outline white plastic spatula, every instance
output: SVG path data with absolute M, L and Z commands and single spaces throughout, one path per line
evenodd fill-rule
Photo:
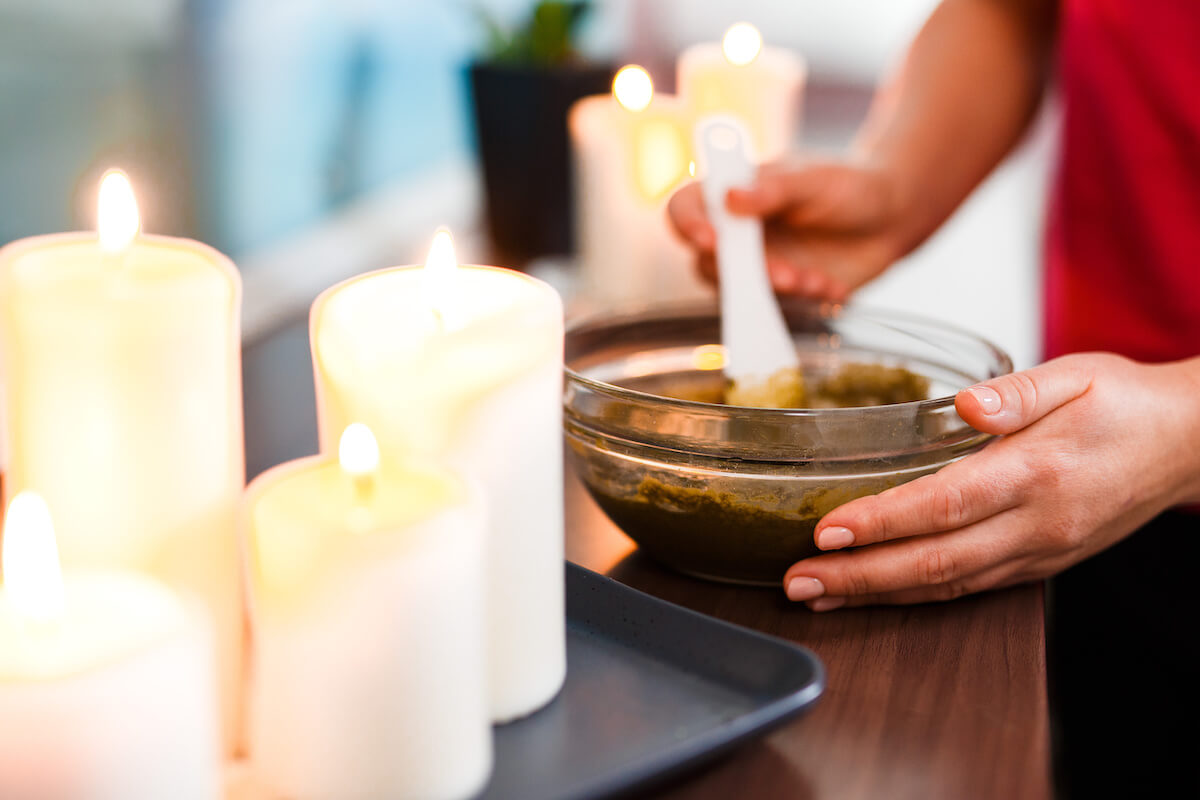
M 749 134 L 741 123 L 732 117 L 721 115 L 704 117 L 695 128 L 696 146 L 706 208 L 716 234 L 716 256 L 719 278 L 722 342 L 725 349 L 725 374 L 734 381 L 751 385 L 765 381 L 782 369 L 799 367 L 797 352 L 772 289 L 767 271 L 762 223 L 755 218 L 732 215 L 725 205 L 729 189 L 751 186 L 755 178 L 756 168 L 751 159 Z

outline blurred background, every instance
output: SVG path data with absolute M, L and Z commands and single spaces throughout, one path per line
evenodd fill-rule
M 304 314 L 311 299 L 330 283 L 366 269 L 420 261 L 437 224 L 453 226 L 463 262 L 487 260 L 498 252 L 486 236 L 470 65 L 495 55 L 492 29 L 516 26 L 531 13 L 531 0 L 427 1 L 407 0 L 0 0 L 0 243 L 31 234 L 94 227 L 95 186 L 104 169 L 118 164 L 131 174 L 148 231 L 197 237 L 230 254 L 244 272 L 246 337 L 251 341 Z M 877 84 L 935 4 L 935 0 L 609 0 L 597 0 L 577 31 L 579 53 L 597 65 L 644 64 L 661 90 L 672 89 L 675 56 L 691 42 L 716 41 L 730 24 L 746 19 L 760 27 L 768 43 L 797 50 L 809 63 L 802 132 L 794 147 L 837 153 L 849 143 Z M 859 296 L 862 303 L 910 310 L 961 324 L 998 341 L 1021 367 L 1037 361 L 1040 221 L 1054 125 L 1054 112 L 1043 113 L 1034 132 L 932 241 Z M 570 279 L 570 253 L 549 253 L 504 265 L 546 270 L 555 280 Z

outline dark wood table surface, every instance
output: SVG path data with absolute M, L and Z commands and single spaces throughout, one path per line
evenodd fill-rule
M 828 669 L 828 689 L 813 712 L 654 795 L 672 800 L 704 800 L 722 798 L 954 798 L 1045 798 L 1052 795 L 1042 587 L 1029 586 L 927 606 L 841 610 L 819 616 L 786 601 L 781 591 L 715 585 L 671 573 L 638 554 L 632 542 L 609 522 L 575 479 L 567 475 L 567 558 L 643 591 L 712 616 L 805 644 L 817 653 Z M 316 451 L 316 422 L 306 320 L 298 321 L 247 347 L 244 353 L 247 465 L 251 477 L 271 465 Z

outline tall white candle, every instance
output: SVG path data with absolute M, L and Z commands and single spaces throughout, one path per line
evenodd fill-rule
M 337 458 L 318 456 L 285 464 L 260 475 L 248 489 L 245 510 L 254 634 L 250 719 L 250 753 L 257 783 L 272 796 L 295 798 L 464 798 L 476 793 L 487 779 L 491 764 L 491 731 L 487 695 L 483 518 L 478 494 L 446 470 L 380 462 L 375 438 L 364 425 L 347 427 Z
M 216 689 L 210 629 L 200 605 L 188 606 L 162 584 L 146 576 L 128 572 L 89 570 L 60 573 L 49 513 L 39 496 L 26 492 L 14 497 L 5 520 L 3 554 L 5 586 L 0 595 L 0 797 L 16 800 L 215 800 L 221 792 Z
M 672 191 L 688 178 L 688 169 L 692 156 L 690 111 L 681 99 L 655 92 L 649 75 L 641 67 L 627 66 L 617 73 L 611 95 L 587 97 L 573 105 L 568 120 L 575 170 L 576 225 L 584 304 L 594 309 L 634 305 L 710 295 L 694 272 L 690 253 L 671 235 L 664 206 Z
M 244 617 L 236 537 L 236 509 L 244 484 L 240 349 L 240 278 L 230 260 L 199 242 L 139 234 L 138 212 L 128 181 L 114 172 L 102 184 L 99 233 L 57 234 L 18 241 L 0 250 L 0 358 L 3 364 L 3 415 L 9 455 L 4 490 L 8 499 L 25 489 L 36 489 L 55 510 L 60 549 L 65 565 L 140 570 L 205 601 L 215 626 L 224 739 L 232 750 L 240 714 Z
M 493 719 L 503 721 L 529 713 L 551 700 L 563 683 L 566 668 L 563 569 L 562 449 L 561 419 L 563 323 L 560 297 L 549 286 L 521 273 L 490 267 L 457 265 L 449 233 L 439 232 L 425 267 L 393 268 L 357 277 L 328 290 L 315 301 L 310 319 L 322 451 L 331 452 L 342 429 L 354 420 L 367 423 L 378 435 L 384 458 L 442 458 L 480 482 L 488 507 L 487 577 L 489 693 Z
M 761 34 L 749 23 L 738 23 L 727 31 L 721 43 L 701 43 L 687 48 L 677 61 L 678 90 L 695 120 L 713 114 L 729 114 L 739 119 L 749 129 L 755 148 L 755 157 L 762 162 L 778 159 L 794 146 L 800 119 L 802 95 L 807 68 L 799 55 L 787 49 L 763 45 Z

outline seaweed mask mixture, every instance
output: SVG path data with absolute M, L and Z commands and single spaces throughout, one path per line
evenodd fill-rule
M 922 400 L 928 397 L 929 379 L 901 367 L 878 364 L 849 363 L 835 373 L 818 381 L 809 395 L 804 377 L 798 368 L 782 368 L 764 382 L 748 386 L 731 381 L 726 388 L 721 404 L 760 408 L 794 409 L 807 408 L 840 408 L 873 406 Z M 667 395 L 679 399 L 697 399 L 671 394 L 669 388 Z
M 649 555 L 661 554 L 661 559 L 693 574 L 751 583 L 775 584 L 794 561 L 817 553 L 812 533 L 819 518 L 845 502 L 890 488 L 897 480 L 880 476 L 866 477 L 848 486 L 811 488 L 799 493 L 782 481 L 777 491 L 760 486 L 753 495 L 746 493 L 746 485 L 734 476 L 697 482 L 664 471 L 605 473 L 593 472 L 586 481 L 603 510 L 623 529 L 632 532 Z M 927 399 L 929 380 L 902 367 L 850 362 L 828 375 L 805 378 L 796 370 L 782 370 L 765 383 L 750 388 L 692 381 L 669 382 L 664 375 L 636 388 L 664 396 L 693 401 L 757 407 L 790 408 L 825 408 L 871 406 Z M 730 563 L 730 548 L 736 548 L 738 564 Z

